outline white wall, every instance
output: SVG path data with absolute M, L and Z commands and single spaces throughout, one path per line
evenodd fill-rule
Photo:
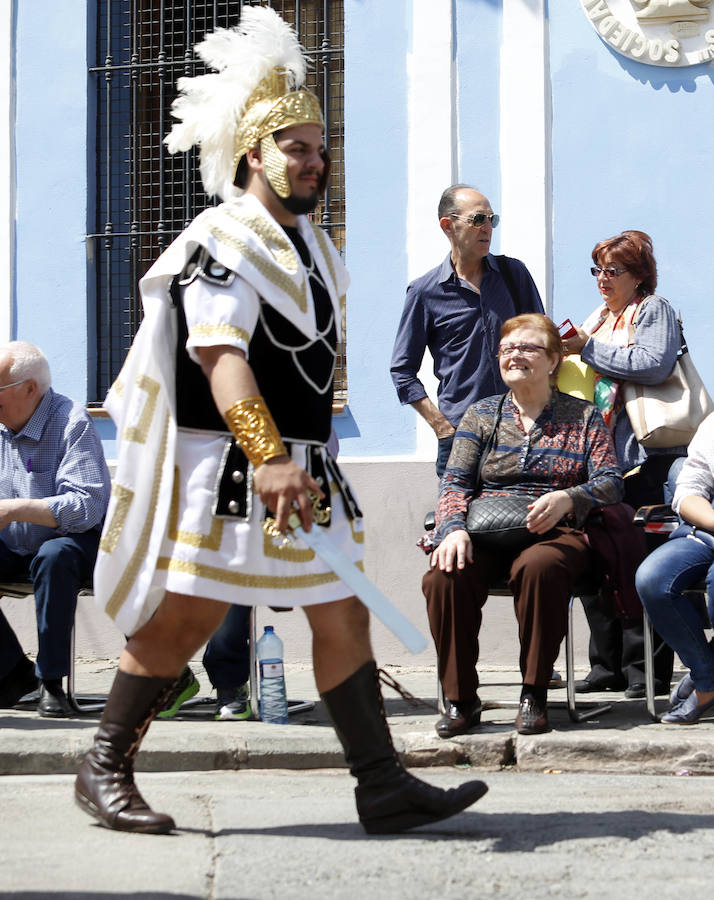
M 15 175 L 14 158 L 14 123 L 15 117 L 14 96 L 15 92 L 14 75 L 14 28 L 13 3 L 7 0 L 0 4 L 0 343 L 13 338 L 14 270 Z

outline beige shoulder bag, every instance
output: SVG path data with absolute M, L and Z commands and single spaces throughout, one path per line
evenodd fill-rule
M 690 356 L 684 336 L 681 317 L 678 313 L 681 346 L 673 370 L 663 382 L 655 385 L 646 385 L 623 381 L 622 390 L 625 408 L 637 440 L 646 448 L 669 448 L 688 444 L 702 420 L 714 409 L 714 404 Z M 646 300 L 641 305 L 635 320 L 635 325 Z

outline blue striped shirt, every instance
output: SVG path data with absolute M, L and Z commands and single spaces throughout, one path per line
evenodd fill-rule
M 92 421 L 85 408 L 50 388 L 24 427 L 16 433 L 0 423 L 0 498 L 45 499 L 58 524 L 55 529 L 26 522 L 12 522 L 0 531 L 0 538 L 10 550 L 25 555 L 35 553 L 43 542 L 52 537 L 101 528 L 110 498 L 110 477 L 100 440 Z

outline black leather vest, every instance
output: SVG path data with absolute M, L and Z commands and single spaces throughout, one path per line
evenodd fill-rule
M 317 338 L 311 341 L 278 312 L 261 299 L 259 317 L 249 345 L 249 362 L 259 388 L 282 436 L 285 440 L 327 442 L 331 428 L 333 380 L 337 335 L 337 329 L 331 300 L 307 247 L 296 228 L 285 227 L 285 231 L 295 247 L 308 271 L 315 307 Z M 186 349 L 188 334 L 182 299 L 182 285 L 194 277 L 202 277 L 209 268 L 221 270 L 220 266 L 216 267 L 205 249 L 200 248 L 180 276 L 171 283 L 171 296 L 178 310 L 178 336 L 176 350 L 176 389 L 178 426 L 188 428 L 225 431 L 226 425 L 213 400 L 208 382 L 199 366 L 191 360 Z

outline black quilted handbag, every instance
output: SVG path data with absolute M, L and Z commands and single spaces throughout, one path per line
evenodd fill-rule
M 469 504 L 466 519 L 466 530 L 469 534 L 474 545 L 481 548 L 490 548 L 504 550 L 516 550 L 521 549 L 538 540 L 540 536 L 527 531 L 526 520 L 529 505 L 536 499 L 530 496 L 513 494 L 509 496 L 487 497 L 475 497 Z M 481 468 L 493 445 L 504 402 L 507 395 L 504 394 L 498 406 L 491 431 L 480 457 L 474 481 L 478 491 L 481 486 Z
M 534 501 L 533 497 L 518 495 L 511 496 L 481 497 L 473 499 L 469 505 L 466 518 L 466 528 L 475 546 L 505 550 L 522 548 L 535 541 L 540 537 L 528 531 L 526 524 L 527 507 Z

